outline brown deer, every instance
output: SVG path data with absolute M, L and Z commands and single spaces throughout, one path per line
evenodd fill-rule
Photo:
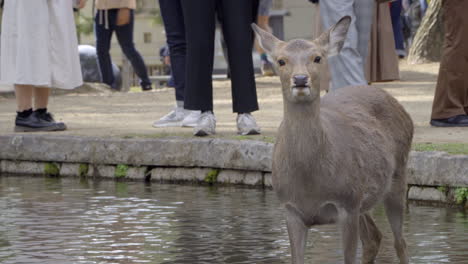
M 320 80 L 321 63 L 326 56 L 337 56 L 344 44 L 351 18 L 345 17 L 314 41 L 296 39 L 288 42 L 283 42 L 254 25 L 252 25 L 261 45 L 277 62 L 277 71 L 281 79 L 284 104 L 284 118 L 279 128 L 273 154 L 272 174 L 273 186 L 280 201 L 285 207 L 288 230 L 291 246 L 293 264 L 303 264 L 308 228 L 314 225 L 338 222 L 341 227 L 345 264 L 356 264 L 357 246 L 360 237 L 363 247 L 363 263 L 373 263 L 377 255 L 382 237 L 370 214 L 370 210 L 382 201 L 394 235 L 394 244 L 400 263 L 408 263 L 408 254 L 402 230 L 406 191 L 406 165 L 413 135 L 413 124 L 411 118 L 397 100 L 381 89 L 369 86 L 347 87 L 331 92 L 320 98 Z

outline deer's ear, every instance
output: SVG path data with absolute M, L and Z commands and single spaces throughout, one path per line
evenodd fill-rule
M 251 23 L 252 29 L 253 29 L 258 40 L 259 45 L 265 50 L 268 54 L 273 55 L 274 51 L 278 44 L 282 42 L 270 33 L 266 31 L 265 31 L 256 25 L 257 24 Z
M 327 31 L 323 33 L 315 40 L 316 44 L 320 46 L 326 50 L 328 50 L 328 56 L 333 56 L 339 54 L 345 42 L 349 27 L 351 23 L 351 16 L 345 16 L 338 21 L 334 26 Z

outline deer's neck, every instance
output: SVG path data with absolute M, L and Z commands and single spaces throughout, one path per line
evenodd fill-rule
M 308 152 L 306 154 L 312 154 L 316 152 L 326 153 L 328 142 L 327 136 L 323 129 L 320 117 L 320 99 L 318 98 L 311 103 L 301 104 L 285 103 L 284 110 L 284 120 L 283 127 L 285 135 L 285 140 L 288 144 L 299 152 Z

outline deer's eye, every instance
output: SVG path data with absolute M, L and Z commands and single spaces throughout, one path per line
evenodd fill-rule
M 320 63 L 321 61 L 321 57 L 320 56 L 316 56 L 314 59 L 314 63 Z
M 278 59 L 278 64 L 281 66 L 283 66 L 287 63 L 283 60 L 281 58 L 279 61 Z

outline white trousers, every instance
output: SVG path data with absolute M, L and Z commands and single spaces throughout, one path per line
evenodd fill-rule
M 367 85 L 367 81 L 364 74 L 365 64 L 368 54 L 368 49 L 373 18 L 375 0 L 326 0 L 320 2 L 320 12 L 324 28 L 327 30 L 336 23 L 343 17 L 347 15 L 351 16 L 352 20 L 345 43 L 339 55 L 328 58 L 331 77 L 331 90 L 339 89 L 343 87 L 357 85 Z
M 72 8 L 72 0 L 5 0 L 3 15 L 1 37 L 0 64 L 0 83 L 8 85 L 0 87 L 0 91 L 12 90 L 14 84 L 19 84 L 68 89 L 76 88 L 82 84 L 82 77 L 78 51 L 76 30 Z

